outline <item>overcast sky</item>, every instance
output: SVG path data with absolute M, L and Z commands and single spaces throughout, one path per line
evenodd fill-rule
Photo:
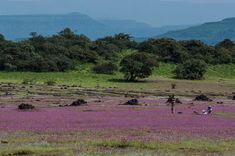
M 0 14 L 50 14 L 78 12 L 83 13 L 95 18 L 123 19 L 132 19 L 140 21 L 145 22 L 153 26 L 173 25 L 196 24 L 205 22 L 210 21 L 216 21 L 224 18 L 231 17 L 235 17 L 235 0 L 0 0 Z

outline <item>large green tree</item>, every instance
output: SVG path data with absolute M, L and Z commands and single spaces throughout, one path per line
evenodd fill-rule
M 188 60 L 183 63 L 178 65 L 175 70 L 174 73 L 176 74 L 176 78 L 181 79 L 198 80 L 203 78 L 205 73 L 206 73 L 207 66 L 205 62 L 203 60 L 195 59 L 191 59 L 189 60 Z
M 156 67 L 158 65 L 156 57 L 155 57 L 152 55 L 141 52 L 136 52 L 138 53 L 135 53 L 125 57 L 121 62 L 120 64 L 121 68 L 120 70 L 123 74 L 124 72 L 124 76 L 127 81 L 134 81 L 137 79 L 141 79 L 149 77 L 152 73 L 155 66 Z

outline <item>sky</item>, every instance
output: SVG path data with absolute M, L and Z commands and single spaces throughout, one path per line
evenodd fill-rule
M 139 21 L 147 23 L 153 26 L 158 27 L 168 25 L 177 25 L 198 24 L 206 22 L 217 21 L 226 18 L 231 17 L 235 17 L 235 0 L 0 0 L 0 15 L 19 14 L 62 14 L 74 12 L 78 12 L 86 14 L 94 18 L 113 19 L 130 19 Z

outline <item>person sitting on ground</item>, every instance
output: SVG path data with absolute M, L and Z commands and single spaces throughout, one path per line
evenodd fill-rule
M 208 115 L 212 113 L 212 109 L 213 110 L 211 106 L 210 106 L 206 109 L 208 110 L 202 110 L 202 113 L 197 113 L 199 112 L 194 111 L 195 114 L 200 115 Z

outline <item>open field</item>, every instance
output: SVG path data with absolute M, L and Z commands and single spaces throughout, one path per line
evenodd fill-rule
M 161 64 L 159 69 L 156 69 L 153 75 L 149 78 L 144 80 L 137 83 L 127 83 L 123 81 L 123 75 L 119 73 L 112 75 L 108 75 L 96 74 L 92 73 L 90 65 L 77 66 L 75 70 L 62 73 L 57 73 L 53 72 L 49 73 L 43 73 L 21 72 L 0 72 L 0 82 L 7 83 L 15 83 L 20 84 L 24 82 L 36 85 L 40 85 L 44 84 L 49 81 L 53 81 L 58 85 L 79 86 L 83 88 L 98 88 L 102 89 L 106 88 L 113 88 L 130 91 L 147 92 L 158 94 L 162 94 L 174 92 L 175 94 L 186 95 L 197 94 L 201 92 L 214 95 L 225 96 L 229 96 L 235 89 L 235 65 L 224 65 L 210 66 L 204 80 L 197 81 L 177 80 L 173 78 L 172 70 L 174 69 L 175 65 L 167 64 Z M 176 84 L 176 89 L 172 91 L 171 86 L 172 83 Z
M 102 87 L 90 88 L 84 88 L 80 86 L 58 85 L 52 86 L 36 84 L 1 84 L 0 109 L 0 155 L 104 155 L 159 155 L 180 156 L 209 155 L 218 156 L 223 155 L 227 156 L 234 155 L 235 143 L 235 106 L 229 95 L 219 96 L 211 93 L 212 102 L 199 102 L 193 101 L 193 97 L 200 92 L 188 92 L 189 96 L 178 96 L 183 103 L 176 106 L 176 112 L 182 112 L 171 115 L 170 108 L 166 103 L 167 95 L 173 92 L 185 94 L 185 90 L 177 87 L 175 90 L 165 91 L 165 87 L 170 87 L 171 81 L 167 80 L 160 80 L 160 85 L 164 84 L 158 92 L 154 89 L 147 92 L 140 89 L 128 90 L 121 88 L 106 88 Z M 184 87 L 188 90 L 192 87 L 203 87 L 205 91 L 209 88 L 213 87 L 213 83 L 184 82 Z M 194 115 L 194 111 L 200 111 L 207 108 L 208 104 L 212 106 L 214 110 L 214 114 L 207 116 Z M 83 106 L 73 107 L 60 107 L 71 103 L 78 98 L 83 98 L 89 103 Z M 17 106 L 22 103 L 27 103 L 35 105 L 36 109 L 31 111 L 18 111 Z M 138 98 L 140 106 L 129 106 L 121 105 L 133 97 Z M 224 85 L 220 86 L 221 90 L 232 91 L 234 88 Z M 144 83 L 148 85 L 149 81 Z
M 114 75 L 98 75 L 90 73 L 90 66 L 81 66 L 83 70 L 58 73 L 0 72 L 0 155 L 4 156 L 15 155 L 100 155 L 123 155 L 132 156 L 145 155 L 190 156 L 222 156 L 230 156 L 235 154 L 235 102 L 231 100 L 235 89 L 235 76 L 233 70 L 233 65 L 214 66 L 209 68 L 205 80 L 197 81 L 175 80 L 171 72 L 174 65 L 162 64 L 160 69 L 155 71 L 154 75 L 146 80 L 134 83 L 127 83 L 122 81 L 122 75 L 118 73 Z M 170 106 L 166 105 L 167 96 L 173 93 L 178 96 L 183 103 L 176 106 L 176 114 L 172 115 L 170 112 Z M 209 95 L 213 100 L 213 102 L 199 102 L 193 101 L 193 97 L 202 93 Z M 18 111 L 17 106 L 22 103 L 26 103 L 33 104 L 37 109 L 30 111 Z M 194 111 L 200 111 L 207 108 L 210 104 L 214 111 L 212 115 L 206 116 L 194 115 Z M 80 98 L 85 99 L 88 103 L 87 105 L 75 107 L 60 107 L 67 105 Z M 137 98 L 140 102 L 140 106 L 127 106 L 121 105 L 132 98 Z M 56 84 L 48 85 L 48 81 L 52 81 Z M 172 84 L 176 85 L 175 89 L 172 88 Z

